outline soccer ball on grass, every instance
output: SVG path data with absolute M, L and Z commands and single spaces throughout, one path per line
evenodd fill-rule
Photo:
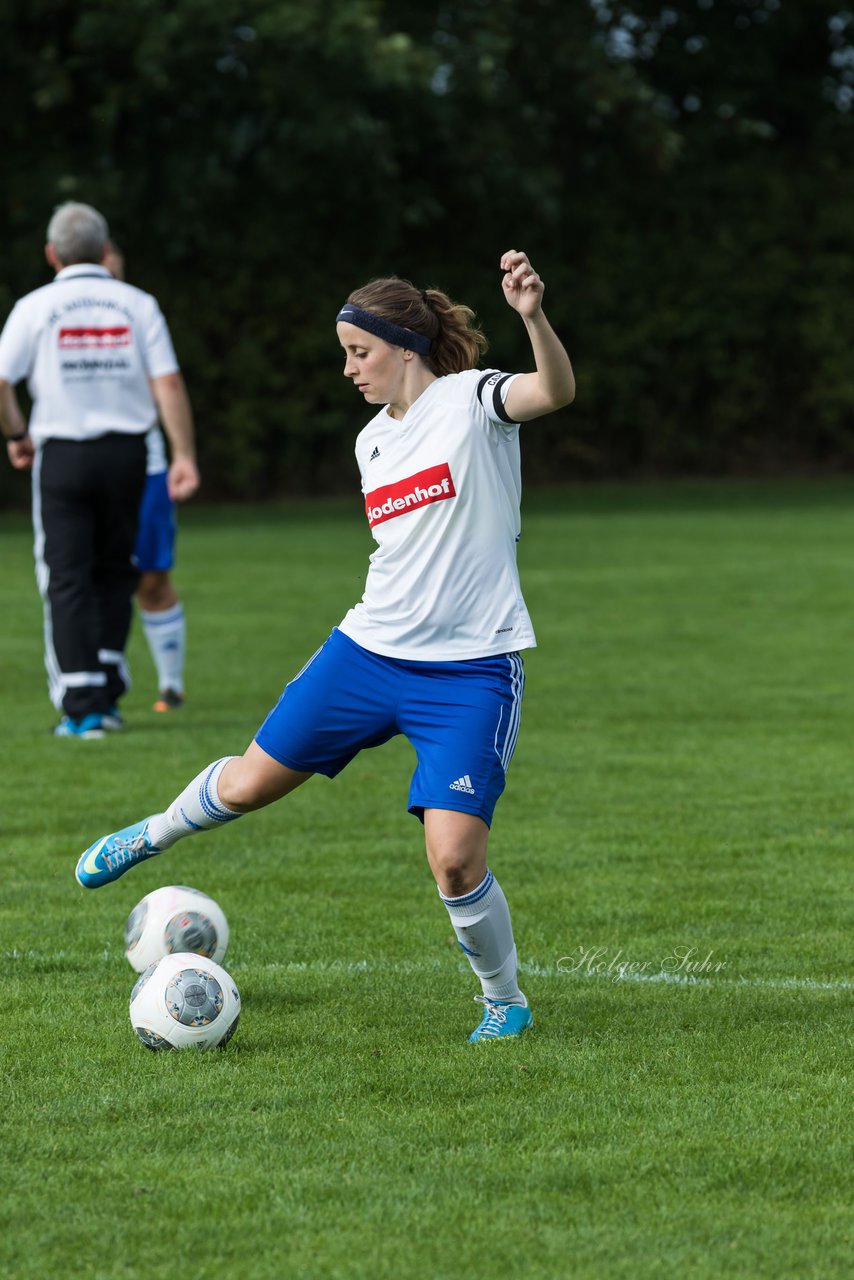
M 175 885 L 162 887 L 146 895 L 134 908 L 125 925 L 126 957 L 138 973 L 168 954 L 182 952 L 193 952 L 220 964 L 224 958 L 229 940 L 229 927 L 223 911 L 211 897 L 193 888 Z
M 194 953 L 184 952 L 165 956 L 145 970 L 134 985 L 130 1001 L 130 1020 L 137 1037 L 145 1047 L 154 1050 L 195 1048 L 204 1050 L 225 1046 L 236 1030 L 240 1015 L 241 1003 L 238 989 L 230 976 L 221 966 Z

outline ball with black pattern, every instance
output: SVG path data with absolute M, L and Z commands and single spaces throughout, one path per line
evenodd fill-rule
M 219 964 L 223 961 L 229 942 L 229 925 L 222 908 L 210 895 L 188 886 L 168 885 L 151 891 L 134 907 L 125 924 L 125 953 L 132 967 L 139 972 L 166 955 L 189 951 Z
M 150 1050 L 160 1050 L 193 1048 L 205 1050 L 225 1046 L 234 1034 L 240 1018 L 241 1002 L 237 987 L 230 975 L 216 962 L 203 960 L 194 953 L 183 952 L 165 956 L 147 968 L 135 982 L 130 1001 L 130 1020 L 138 1041 Z
M 209 958 L 213 957 L 218 945 L 217 931 L 211 919 L 201 911 L 182 911 L 169 919 L 164 926 L 164 936 L 168 952 L 172 953 L 187 951 Z
M 213 975 L 202 969 L 181 969 L 171 979 L 165 990 L 164 997 L 169 1015 L 176 1021 L 188 1027 L 208 1026 L 221 1014 L 224 1003 L 223 989 Z

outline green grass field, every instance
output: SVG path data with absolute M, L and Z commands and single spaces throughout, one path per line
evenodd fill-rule
M 243 750 L 272 701 L 360 593 L 370 541 L 357 501 L 253 510 L 188 508 L 183 515 L 177 579 L 189 614 L 189 706 L 171 720 L 150 713 L 155 679 L 138 629 L 130 646 L 136 685 L 126 700 L 127 733 L 96 743 L 54 740 L 42 668 L 41 621 L 25 518 L 2 516 L 3 801 L 0 816 L 0 950 L 2 954 L 0 1274 L 18 1280 L 202 1277 L 421 1280 L 511 1278 L 803 1280 L 851 1275 L 850 902 L 854 736 L 854 482 L 581 491 L 529 496 L 519 560 L 541 647 L 526 657 L 528 684 L 519 745 L 494 827 L 490 861 L 509 898 L 535 1030 L 519 1044 L 468 1046 L 476 991 L 424 862 L 420 825 L 405 812 L 412 750 L 400 740 L 360 757 L 334 784 L 318 778 L 277 806 L 179 846 L 102 891 L 85 893 L 72 879 L 77 854 L 98 835 L 162 807 L 212 758 Z M 149 1054 L 135 1041 L 126 1012 L 134 976 L 123 954 L 123 922 L 141 895 L 166 882 L 194 885 L 217 897 L 233 928 L 226 966 L 239 984 L 244 1010 L 237 1036 L 221 1054 Z

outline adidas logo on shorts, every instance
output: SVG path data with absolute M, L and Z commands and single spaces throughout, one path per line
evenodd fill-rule
M 467 793 L 473 795 L 475 794 L 475 790 L 472 785 L 470 776 L 466 774 L 450 784 L 449 789 Z

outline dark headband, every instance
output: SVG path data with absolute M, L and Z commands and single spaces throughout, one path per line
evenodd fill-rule
M 422 355 L 429 355 L 431 347 L 431 341 L 427 336 L 397 325 L 374 313 L 345 303 L 336 318 L 336 322 L 346 322 L 364 330 L 395 346 L 406 348 Z

